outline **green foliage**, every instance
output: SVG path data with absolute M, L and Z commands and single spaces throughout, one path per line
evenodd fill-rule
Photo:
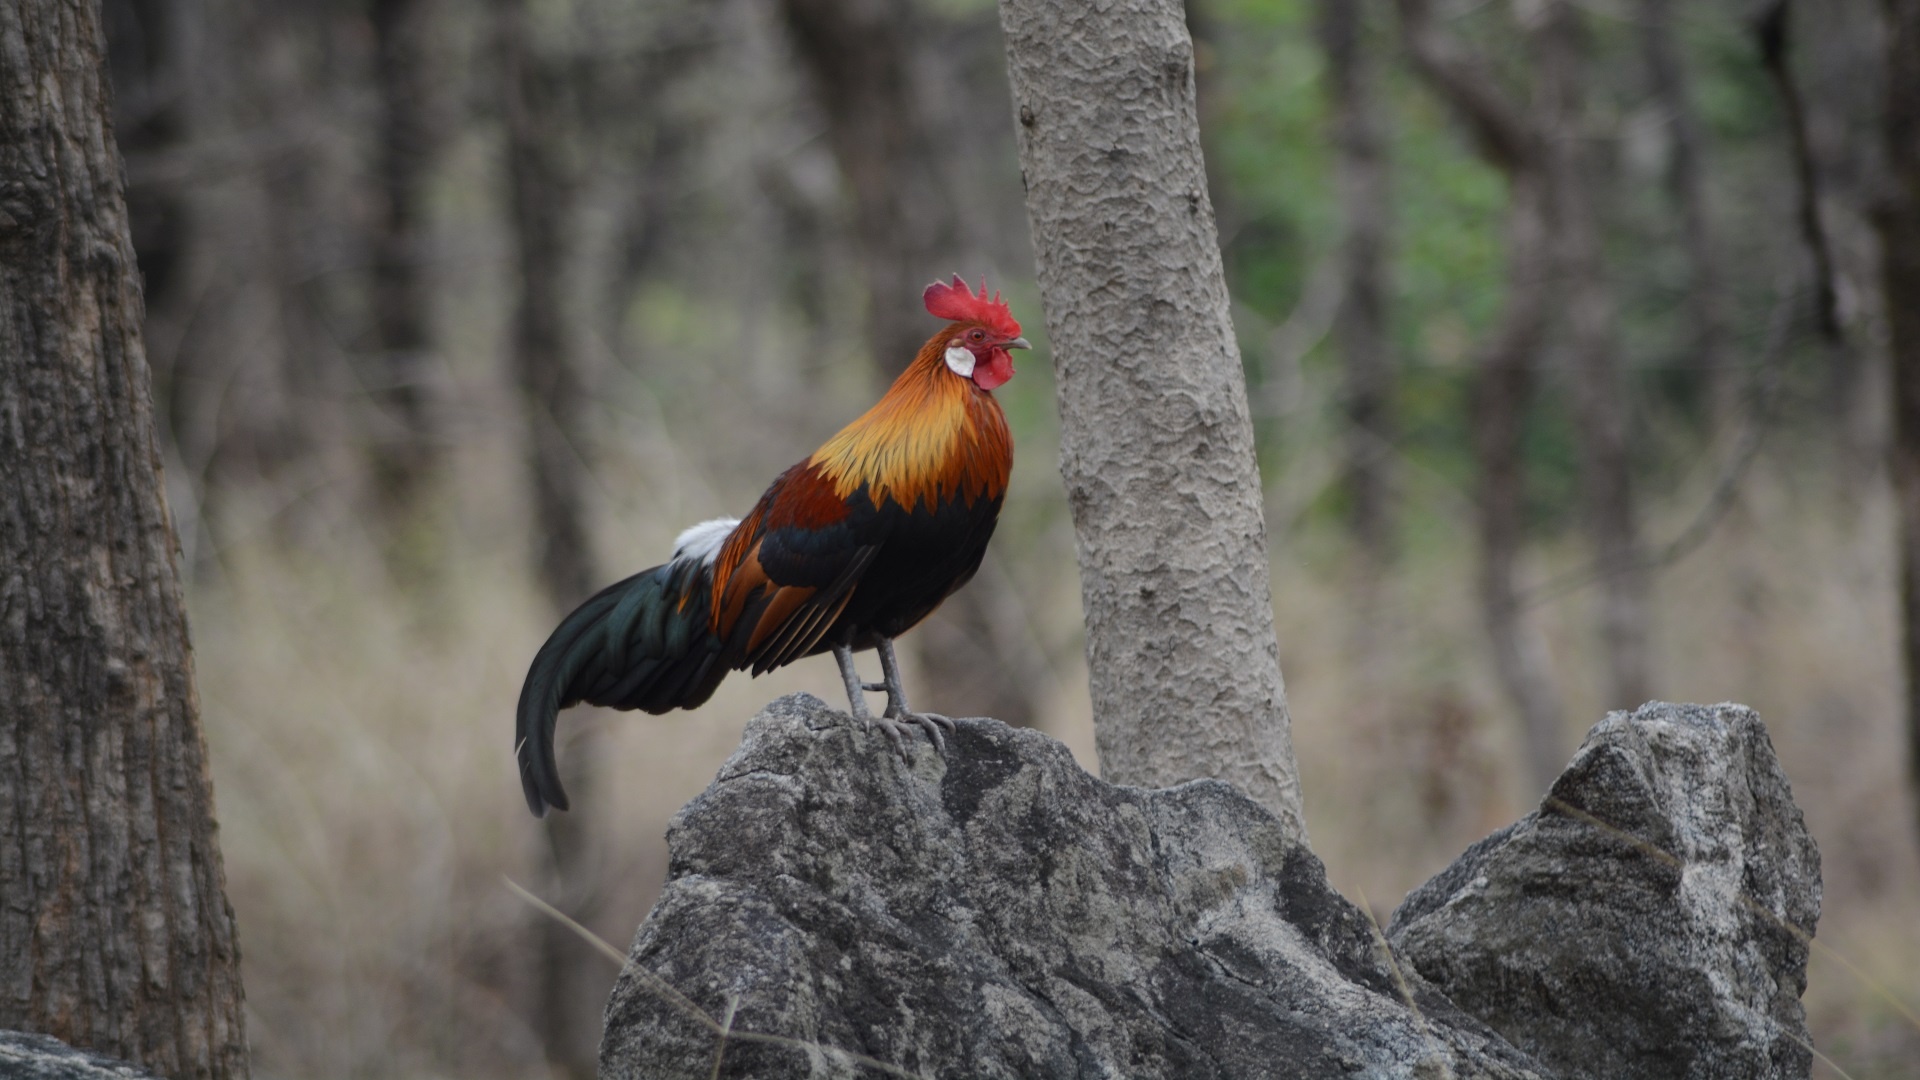
M 1203 122 L 1228 275 L 1236 303 L 1265 472 L 1272 479 L 1339 437 L 1339 359 L 1323 335 L 1298 358 L 1301 388 L 1274 388 L 1271 332 L 1304 310 L 1312 281 L 1338 258 L 1343 223 L 1326 72 L 1313 0 L 1215 0 L 1193 6 Z M 1388 152 L 1390 276 L 1388 325 L 1398 368 L 1393 407 L 1415 515 L 1423 488 L 1454 499 L 1471 489 L 1472 463 L 1467 399 L 1474 365 L 1498 317 L 1505 293 L 1502 241 L 1507 194 L 1504 178 L 1477 158 L 1453 116 L 1407 65 L 1390 4 L 1366 4 L 1363 48 Z M 1607 266 L 1619 307 L 1618 335 L 1636 406 L 1636 432 L 1654 423 L 1679 426 L 1658 438 L 1636 437 L 1641 471 L 1654 488 L 1672 488 L 1696 461 L 1689 451 L 1706 435 L 1709 373 L 1698 363 L 1687 296 L 1691 272 L 1669 175 L 1674 152 L 1672 122 L 1653 102 L 1641 29 L 1634 21 L 1588 11 L 1590 129 L 1583 131 L 1595 169 Z M 1791 182 L 1778 103 L 1739 11 L 1677 4 L 1675 28 L 1704 139 L 1703 164 L 1714 228 L 1725 248 L 1734 362 L 1751 366 L 1781 282 L 1800 258 L 1791 218 Z M 1531 521 L 1547 534 L 1571 524 L 1575 503 L 1575 431 L 1559 358 L 1545 354 L 1525 441 Z M 1447 18 L 1448 30 L 1485 58 L 1511 101 L 1526 107 L 1531 58 L 1520 23 L 1503 5 L 1476 5 Z M 1291 395 L 1319 414 L 1264 415 L 1260 403 Z M 1313 499 L 1310 520 L 1341 510 L 1336 492 Z M 1452 514 L 1445 501 L 1427 508 Z

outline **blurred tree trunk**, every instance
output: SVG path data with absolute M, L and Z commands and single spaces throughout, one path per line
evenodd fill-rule
M 1632 486 L 1628 430 L 1630 417 L 1615 325 L 1619 314 L 1606 278 L 1594 183 L 1601 166 L 1586 149 L 1588 122 L 1584 85 L 1589 76 L 1587 35 L 1579 10 L 1568 0 L 1551 0 L 1531 36 L 1549 186 L 1554 262 L 1551 272 L 1563 291 L 1573 357 L 1573 398 L 1585 527 L 1601 571 L 1601 634 L 1607 667 L 1605 708 L 1633 708 L 1647 700 L 1651 680 L 1648 654 L 1650 572 L 1642 552 Z
M 280 406 L 270 418 L 279 443 L 272 467 L 276 481 L 316 490 L 324 483 L 331 457 L 349 446 L 341 403 L 348 396 L 339 385 L 348 371 L 331 346 L 322 302 L 311 280 L 330 217 L 316 178 L 326 165 L 311 136 L 303 131 L 261 181 L 269 249 L 267 270 L 278 339 Z M 279 124 L 298 125 L 312 95 L 303 58 L 307 35 L 325 30 L 262 4 L 235 21 L 251 54 L 246 76 Z M 295 504 L 293 516 L 313 516 L 312 508 Z
M 1762 62 L 1777 91 L 1783 114 L 1796 181 L 1797 215 L 1799 228 L 1810 259 L 1814 281 L 1816 326 L 1830 343 L 1841 342 L 1837 279 L 1831 248 L 1820 214 L 1818 174 L 1805 101 L 1791 71 L 1789 52 L 1790 10 L 1787 0 L 1775 0 L 1760 13 L 1755 25 Z M 1834 404 L 1839 411 L 1850 396 L 1854 374 L 1850 353 L 1839 349 L 1834 356 L 1833 385 Z
M 1535 358 L 1545 341 L 1551 297 L 1550 217 L 1542 175 L 1530 167 L 1510 173 L 1505 246 L 1507 293 L 1496 332 L 1483 352 L 1471 395 L 1474 452 L 1478 472 L 1475 497 L 1480 537 L 1479 589 L 1484 623 L 1493 649 L 1496 673 L 1522 720 L 1529 779 L 1544 790 L 1563 768 L 1562 704 L 1540 632 L 1526 618 L 1517 579 L 1525 538 L 1524 427 L 1535 384 Z
M 1687 306 L 1690 323 L 1689 362 L 1699 367 L 1708 398 L 1711 422 L 1716 434 L 1733 432 L 1745 391 L 1745 380 L 1728 349 L 1728 300 L 1724 284 L 1725 275 L 1711 223 L 1705 179 L 1705 137 L 1692 102 L 1690 80 L 1673 18 L 1674 0 L 1641 0 L 1639 17 L 1642 43 L 1652 94 L 1670 129 L 1671 148 L 1666 179 L 1681 218 L 1683 244 L 1688 266 Z
M 1271 809 L 1303 840 L 1305 825 L 1274 627 L 1265 526 L 1249 410 L 1199 140 L 1191 43 L 1177 0 L 1124 0 L 1101 8 L 1005 0 L 1001 3 L 1027 202 L 1055 367 L 1061 419 L 1061 465 L 1077 539 L 1097 740 L 1104 777 L 1119 783 L 1160 786 L 1202 776 L 1228 780 Z
M 568 173 L 568 113 L 564 103 L 563 72 L 534 49 L 526 24 L 524 0 L 500 0 L 499 8 L 506 124 L 506 169 L 518 271 L 518 291 L 512 339 L 513 367 L 524 410 L 536 522 L 537 571 L 549 597 L 557 607 L 568 611 L 594 591 L 595 571 L 589 536 L 585 462 L 577 441 L 584 437 L 586 398 L 570 336 L 563 297 L 577 185 Z
M 882 376 L 890 380 L 908 365 L 934 328 L 919 299 L 925 284 L 960 269 L 963 230 L 958 198 L 945 177 L 944 158 L 958 151 L 933 137 L 943 127 L 914 77 L 923 34 L 915 4 L 906 0 L 781 0 L 793 41 L 828 120 L 829 142 L 853 197 L 854 229 L 868 298 L 869 342 Z M 991 716 L 1018 727 L 1034 724 L 1043 673 L 1033 662 L 1030 640 L 997 614 L 1014 601 L 1004 577 L 985 572 L 949 599 L 908 641 L 915 650 L 926 691 L 915 704 L 957 714 Z
M 1907 700 L 1906 714 L 1910 778 L 1920 798 L 1920 0 L 1883 0 L 1886 31 L 1885 54 L 1887 66 L 1884 126 L 1890 180 L 1874 214 L 1880 242 L 1881 274 L 1888 324 L 1894 388 L 1894 428 L 1892 472 L 1899 511 L 1903 650 Z
M 124 196 L 122 163 L 113 142 L 103 36 L 97 4 L 70 0 L 26 0 L 0 7 L 0 567 L 0 822 L 0 881 L 7 883 L 0 932 L 0 1027 L 39 1031 L 179 1077 L 246 1077 L 248 1064 L 238 946 L 218 847 L 209 770 L 199 721 L 175 540 L 168 524 L 141 331 L 142 306 Z
M 536 572 L 556 613 L 564 614 L 595 591 L 596 569 L 590 543 L 585 464 L 578 444 L 584 437 L 586 401 L 563 299 L 578 187 L 568 165 L 572 115 L 566 102 L 565 71 L 542 51 L 525 0 L 500 0 L 494 5 L 505 122 L 505 166 L 518 273 L 518 290 L 511 343 L 514 375 L 522 404 L 532 493 Z M 540 918 L 536 1021 L 549 1061 L 570 1076 L 584 1080 L 596 1075 L 601 1016 L 613 979 L 590 946 L 556 919 Z M 559 814 L 545 820 L 555 903 L 581 922 L 592 924 L 599 897 L 600 858 L 585 814 Z M 576 736 L 564 779 L 581 809 L 590 806 L 597 780 L 590 736 Z
M 910 363 L 932 330 L 918 299 L 926 283 L 954 271 L 961 236 L 957 204 L 942 172 L 943 158 L 959 151 L 940 142 L 914 68 L 921 42 L 917 5 L 909 0 L 780 0 L 800 60 L 827 118 L 829 143 L 853 196 L 853 223 L 869 300 L 869 338 L 877 362 L 890 379 Z
M 1393 363 L 1387 328 L 1387 236 L 1389 225 L 1386 149 L 1380 112 L 1374 101 L 1374 73 L 1364 38 L 1366 5 L 1360 0 L 1320 0 L 1320 32 L 1327 63 L 1344 231 L 1342 300 L 1331 331 L 1343 365 L 1343 403 L 1347 421 L 1345 479 L 1350 528 L 1367 565 L 1362 578 L 1371 583 L 1391 556 L 1392 538 L 1390 451 L 1395 434 L 1392 415 Z
M 373 470 L 376 499 L 387 522 L 405 536 L 420 524 L 420 501 L 440 455 L 431 415 L 429 292 L 424 268 L 427 238 L 424 203 L 434 139 L 428 101 L 433 75 L 428 63 L 432 0 L 371 0 L 375 77 L 381 110 L 376 172 L 379 188 L 377 218 L 372 242 L 372 320 L 378 367 L 372 376 L 380 426 L 375 436 Z
M 1544 345 L 1553 298 L 1550 282 L 1552 228 L 1547 147 L 1532 118 L 1505 97 L 1487 70 L 1433 23 L 1429 0 L 1396 0 L 1413 67 L 1457 115 L 1480 156 L 1506 177 L 1509 190 L 1505 247 L 1507 290 L 1495 333 L 1483 351 L 1472 391 L 1473 442 L 1477 468 L 1476 502 L 1480 547 L 1479 588 L 1482 613 L 1500 683 L 1522 722 L 1530 781 L 1543 787 L 1556 779 L 1564 762 L 1562 708 L 1549 661 L 1537 631 L 1527 622 L 1515 578 L 1524 540 L 1524 479 L 1522 449 L 1525 413 L 1533 391 L 1535 356 Z

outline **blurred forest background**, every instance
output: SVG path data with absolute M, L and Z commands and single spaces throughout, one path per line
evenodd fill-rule
M 611 967 L 509 893 L 502 876 L 527 884 L 623 947 L 663 881 L 666 819 L 708 781 L 759 704 L 791 690 L 840 695 L 827 659 L 728 685 L 697 713 L 660 717 L 575 711 L 561 725 L 576 810 L 547 825 L 526 816 L 510 755 L 510 714 L 526 664 L 557 617 L 597 586 L 662 560 L 684 525 L 746 508 L 768 480 L 869 404 L 932 326 L 917 299 L 925 282 L 957 270 L 1003 287 L 1039 349 L 1001 393 L 1020 447 L 998 538 L 976 583 L 903 644 L 917 703 L 1042 727 L 1094 766 L 1070 526 L 1055 466 L 1056 424 L 995 7 L 972 0 L 105 0 L 172 507 L 182 541 L 231 896 L 239 918 L 257 1075 L 290 1078 L 590 1075 Z M 1190 0 L 1204 132 L 1265 476 L 1278 619 L 1312 839 L 1337 885 L 1380 915 L 1482 834 L 1528 811 L 1593 721 L 1649 697 L 1750 703 L 1765 717 L 1825 859 L 1826 900 L 1807 999 L 1819 1048 L 1855 1078 L 1907 1076 L 1920 1056 L 1920 840 L 1906 776 L 1886 326 L 1873 229 L 1886 33 L 1874 0 L 1495 0 Z

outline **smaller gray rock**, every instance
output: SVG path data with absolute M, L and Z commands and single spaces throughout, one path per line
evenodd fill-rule
M 71 1047 L 51 1036 L 0 1029 L 0 1078 L 7 1080 L 160 1080 L 155 1075 L 127 1062 Z
M 1811 1071 L 1811 1043 L 1800 998 L 1821 897 L 1818 854 L 1759 719 L 1745 707 L 1650 704 L 1630 714 L 1613 713 L 1595 727 L 1536 812 L 1474 845 L 1446 870 L 1408 896 L 1391 920 L 1394 950 L 1451 999 L 1567 1080 L 1692 1080 L 1806 1078 Z

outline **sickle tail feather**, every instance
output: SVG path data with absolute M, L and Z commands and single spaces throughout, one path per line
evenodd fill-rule
M 516 754 L 528 807 L 535 816 L 544 816 L 548 807 L 566 810 L 570 806 L 557 770 L 554 742 L 558 711 L 580 702 L 656 713 L 697 706 L 709 698 L 731 667 L 720 658 L 723 643 L 709 630 L 713 570 L 700 559 L 678 559 L 613 584 L 582 604 L 563 620 L 535 656 L 520 694 L 516 723 Z

